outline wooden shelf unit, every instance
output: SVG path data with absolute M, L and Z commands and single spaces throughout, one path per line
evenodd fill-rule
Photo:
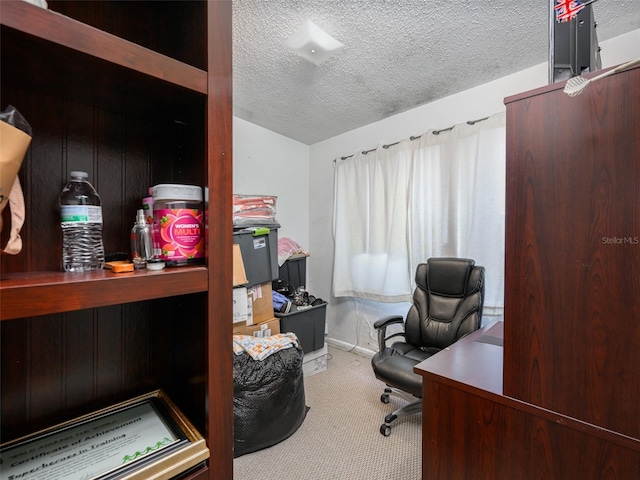
M 59 1 L 49 0 L 49 10 L 19 0 L 0 3 L 1 109 L 13 104 L 25 117 L 33 129 L 33 140 L 19 174 L 25 195 L 26 209 L 22 254 L 0 257 L 1 437 L 4 441 L 161 387 L 204 436 L 212 454 L 208 466 L 189 478 L 233 478 L 233 399 L 232 358 L 227 347 L 232 331 L 232 257 L 231 188 L 232 162 L 231 1 Z M 179 183 L 208 186 L 206 265 L 124 274 L 102 271 L 73 274 L 60 271 L 61 239 L 57 198 L 71 170 L 86 170 L 103 203 L 103 236 L 106 252 L 129 252 L 129 233 L 148 187 L 160 183 Z M 2 213 L 8 225 L 8 210 Z

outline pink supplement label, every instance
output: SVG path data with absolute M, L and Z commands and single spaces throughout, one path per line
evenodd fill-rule
M 160 258 L 167 260 L 195 259 L 204 257 L 204 236 L 203 213 L 201 209 L 158 209 L 154 211 L 154 233 L 160 249 Z

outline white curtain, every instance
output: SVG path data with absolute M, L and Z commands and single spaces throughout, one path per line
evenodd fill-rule
M 487 314 L 501 314 L 503 305 L 505 158 L 505 113 L 500 113 L 473 124 L 461 124 L 435 135 L 431 130 L 416 140 L 407 139 L 387 148 L 380 146 L 374 151 L 357 154 L 350 158 L 336 160 L 334 199 L 334 227 L 335 245 L 333 290 L 335 296 L 350 296 L 384 302 L 410 301 L 414 286 L 414 274 L 418 264 L 436 256 L 451 256 L 472 258 L 486 269 L 485 310 Z

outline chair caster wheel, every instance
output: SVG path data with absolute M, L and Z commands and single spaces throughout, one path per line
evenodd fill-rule
M 389 395 L 385 394 L 382 394 L 380 398 L 380 401 L 384 404 L 389 404 L 390 400 Z
M 391 432 L 391 428 L 390 426 L 386 424 L 382 424 L 380 428 L 380 432 L 383 436 L 387 437 L 389 436 Z
M 386 416 L 384 420 L 387 423 L 385 424 L 389 424 L 392 423 L 395 419 L 396 421 L 397 416 L 392 413 Z

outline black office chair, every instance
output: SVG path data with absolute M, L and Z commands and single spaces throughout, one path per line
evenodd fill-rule
M 371 362 L 376 377 L 387 385 L 381 397 L 382 403 L 389 404 L 389 396 L 394 395 L 411 402 L 386 416 L 379 430 L 385 437 L 391 434 L 391 423 L 398 418 L 422 411 L 422 377 L 413 372 L 413 368 L 419 363 L 454 343 L 464 336 L 476 330 L 481 326 L 484 297 L 484 267 L 476 266 L 474 260 L 457 258 L 431 258 L 425 263 L 418 265 L 416 272 L 416 288 L 413 295 L 413 303 L 404 322 L 402 316 L 395 315 L 382 318 L 373 324 L 378 333 L 379 351 L 374 355 Z M 387 335 L 386 329 L 391 325 L 404 323 L 404 331 Z M 386 343 L 390 338 L 403 336 L 405 341 L 397 341 L 388 347 Z

